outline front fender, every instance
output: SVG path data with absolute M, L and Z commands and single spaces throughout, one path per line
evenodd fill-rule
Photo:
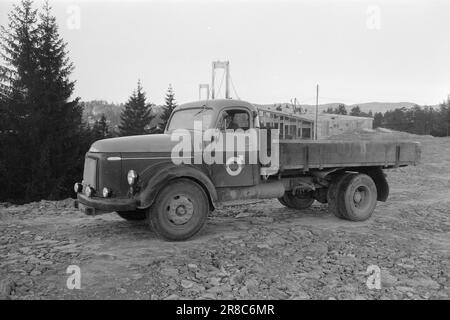
M 170 181 L 179 178 L 185 178 L 193 180 L 203 188 L 208 196 L 210 203 L 211 210 L 214 210 L 216 201 L 218 199 L 216 190 L 210 178 L 204 171 L 197 167 L 192 165 L 177 165 L 170 161 L 166 161 L 149 167 L 142 172 L 140 178 L 140 191 L 136 197 L 140 204 L 139 207 L 143 209 L 150 207 L 153 203 L 159 191 L 163 187 Z

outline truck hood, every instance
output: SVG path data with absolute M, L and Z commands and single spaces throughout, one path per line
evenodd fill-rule
M 130 152 L 171 152 L 173 147 L 179 142 L 177 141 L 171 141 L 171 136 L 168 134 L 152 134 L 150 135 L 142 135 L 122 137 L 99 140 L 93 143 L 89 151 L 90 152 L 111 152 L 115 153 Z

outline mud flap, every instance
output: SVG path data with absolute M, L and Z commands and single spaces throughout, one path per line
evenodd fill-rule
M 389 194 L 389 186 L 384 173 L 381 167 L 368 167 L 364 168 L 361 168 L 358 172 L 364 173 L 371 177 L 375 184 L 377 189 L 377 201 L 386 202 L 388 198 Z

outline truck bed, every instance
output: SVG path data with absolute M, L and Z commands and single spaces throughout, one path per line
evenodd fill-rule
M 280 170 L 301 169 L 306 171 L 312 168 L 322 169 L 322 168 L 345 167 L 376 166 L 382 166 L 385 168 L 390 168 L 411 165 L 416 165 L 420 159 L 420 143 L 408 141 L 346 141 L 324 140 L 315 141 L 295 140 L 280 140 Z

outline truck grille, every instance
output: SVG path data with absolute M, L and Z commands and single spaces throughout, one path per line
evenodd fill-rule
M 85 185 L 89 185 L 95 189 L 97 189 L 97 160 L 92 158 L 86 157 L 85 160 L 83 178 Z

